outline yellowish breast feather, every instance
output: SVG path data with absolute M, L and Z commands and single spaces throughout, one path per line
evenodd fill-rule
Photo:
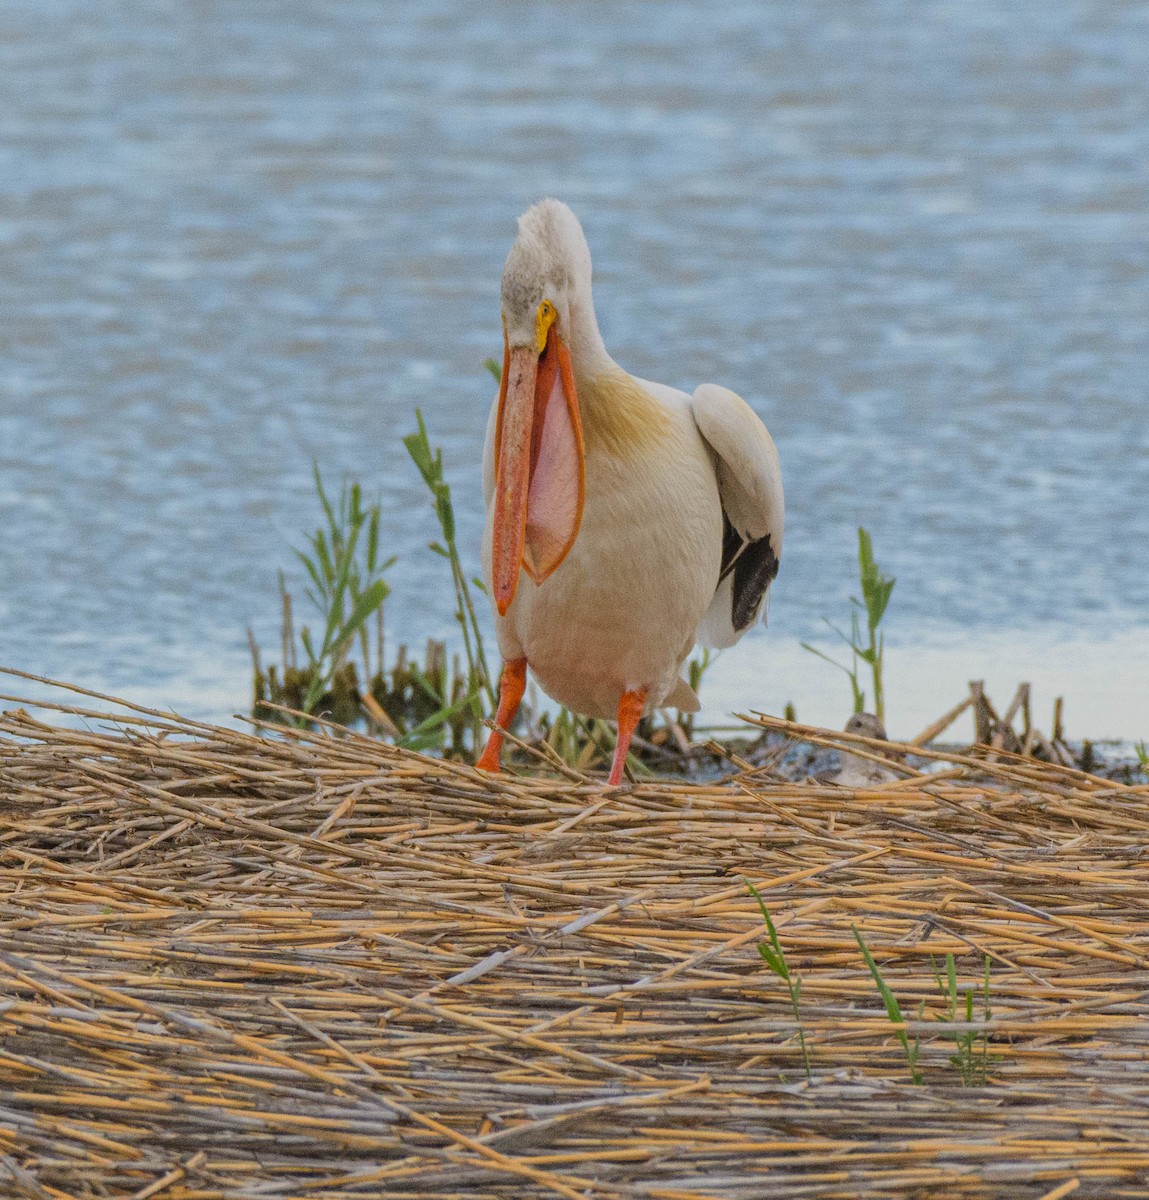
M 633 458 L 650 452 L 672 433 L 672 420 L 661 404 L 625 372 L 619 370 L 584 378 L 577 378 L 576 382 L 585 448 L 588 455 L 600 453 L 623 459 Z

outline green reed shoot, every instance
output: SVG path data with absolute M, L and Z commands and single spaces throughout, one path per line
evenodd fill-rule
M 747 886 L 757 902 L 768 930 L 769 944 L 760 941 L 757 947 L 760 955 L 770 971 L 783 981 L 787 988 L 796 1025 L 807 1081 L 812 1078 L 810 1059 L 800 1013 L 799 1005 L 802 982 L 800 978 L 791 971 L 784 955 L 772 918 L 760 893 L 755 886 L 747 881 Z
M 850 633 L 846 634 L 841 628 L 824 617 L 824 621 L 851 651 L 851 665 L 847 666 L 805 642 L 800 643 L 802 647 L 845 673 L 850 681 L 854 713 L 865 711 L 866 694 L 859 680 L 859 661 L 870 666 L 872 680 L 874 712 L 883 723 L 885 718 L 883 676 L 884 654 L 884 637 L 879 631 L 879 626 L 887 608 L 896 580 L 883 574 L 874 559 L 871 536 L 864 528 L 858 527 L 859 575 L 862 600 L 850 596 Z
M 597 757 L 609 757 L 609 750 L 604 749 L 597 736 L 597 721 L 592 718 L 582 718 L 561 705 L 552 719 L 544 718 L 539 724 L 546 731 L 543 740 L 562 762 L 577 770 L 583 771 L 589 769 Z
M 883 574 L 874 559 L 870 535 L 864 528 L 858 527 L 860 584 L 863 597 L 862 606 L 865 610 L 868 643 L 858 656 L 871 667 L 874 694 L 875 714 L 884 722 L 883 660 L 884 656 L 884 637 L 878 633 L 878 627 L 886 611 L 896 580 Z M 856 610 L 859 603 L 855 598 L 851 598 Z
M 616 742 L 616 735 L 611 731 L 607 722 L 598 719 L 579 716 L 564 706 L 559 706 L 554 714 L 545 713 L 538 718 L 537 726 L 546 750 L 567 766 L 581 772 L 592 769 L 596 762 L 611 762 Z M 632 752 L 627 755 L 626 766 L 632 775 L 650 776 L 654 773 Z
M 468 710 L 473 710 L 474 706 L 481 701 L 480 693 L 474 690 L 452 701 L 435 691 L 430 681 L 420 674 L 416 681 L 440 707 L 402 737 L 396 740 L 395 744 L 404 748 L 423 752 L 439 747 L 442 743 L 443 727 L 451 724 L 454 718 Z
M 704 647 L 687 662 L 687 682 L 696 695 L 699 693 L 703 679 L 708 669 L 717 658 L 719 652 Z M 678 713 L 678 723 L 688 739 L 692 739 L 694 735 L 694 727 L 695 713 Z
M 443 542 L 431 542 L 428 548 L 450 562 L 456 597 L 456 619 L 462 632 L 468 668 L 468 691 L 485 696 L 492 711 L 496 703 L 496 695 L 487 662 L 482 635 L 470 589 L 470 582 L 462 566 L 457 546 L 455 520 L 450 489 L 443 474 L 441 449 L 431 447 L 421 412 L 416 408 L 417 432 L 403 438 L 404 445 L 432 495 L 432 503 L 442 532 Z M 476 721 L 482 717 L 481 705 L 477 702 Z
M 380 560 L 380 504 L 364 508 L 361 489 L 357 483 L 342 489 L 337 507 L 330 502 L 317 464 L 313 466 L 315 485 L 326 523 L 308 536 L 309 550 L 294 550 L 311 581 L 306 594 L 321 617 L 322 633 L 318 643 L 307 625 L 301 628 L 300 639 L 308 658 L 309 682 L 302 701 L 302 711 L 310 713 L 330 687 L 333 678 L 345 661 L 357 636 L 360 640 L 366 672 L 370 670 L 366 625 L 370 617 L 379 611 L 390 590 L 383 576 L 396 559 Z
M 884 979 L 877 964 L 874 959 L 856 925 L 850 925 L 861 952 L 882 999 L 890 1022 L 895 1026 L 894 1032 L 903 1048 L 913 1084 L 922 1084 L 922 1074 L 916 1069 L 920 1050 L 920 1038 L 915 1038 L 911 1046 L 905 1027 L 905 1021 L 898 1001 Z
M 971 1087 L 985 1084 L 988 1067 L 988 1033 L 983 1029 L 980 1033 L 972 1028 L 952 1035 L 957 1051 L 948 1059 L 960 1072 L 964 1086 Z M 934 965 L 935 978 L 946 1005 L 945 1022 L 953 1023 L 962 1020 L 969 1026 L 974 1021 L 974 989 L 966 989 L 963 1001 L 959 999 L 955 959 L 953 953 L 947 953 L 945 961 L 945 978 Z M 984 955 L 983 1000 L 983 1019 L 988 1024 L 992 1014 L 990 999 L 990 957 Z M 964 1017 L 958 1014 L 964 1007 Z M 980 1040 L 980 1054 L 977 1049 Z

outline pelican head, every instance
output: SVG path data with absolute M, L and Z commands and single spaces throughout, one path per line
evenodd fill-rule
M 518 236 L 509 253 L 503 271 L 501 293 L 504 326 L 511 349 L 535 346 L 541 353 L 550 326 L 555 325 L 557 334 L 569 348 L 571 340 L 571 308 L 590 296 L 591 274 L 590 252 L 579 221 L 570 208 L 558 200 L 546 199 L 536 204 L 518 219 Z
M 517 590 L 520 567 L 539 585 L 562 563 L 578 533 L 585 491 L 582 431 L 571 361 L 572 332 L 590 303 L 591 257 L 575 213 L 555 199 L 539 201 L 520 218 L 518 235 L 505 263 L 501 291 L 505 349 L 496 424 L 494 521 L 492 544 L 493 591 L 498 611 L 504 616 Z

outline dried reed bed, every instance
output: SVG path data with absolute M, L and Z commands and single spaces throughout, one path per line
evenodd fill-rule
M 587 1197 L 1028 1197 L 1149 1196 L 1149 791 L 1031 762 L 966 760 L 865 791 L 775 782 L 763 771 L 707 787 L 655 782 L 607 793 L 595 781 L 549 777 L 492 779 L 362 738 L 286 733 L 272 739 L 137 709 L 114 719 L 94 711 L 75 729 L 13 709 L 0 718 L 0 1194 L 25 1197 Z M 966 1088 L 948 1058 L 963 1027 L 938 1023 L 943 1007 L 930 964 L 952 950 L 969 985 L 992 957 L 989 1076 L 984 1086 Z M 806 1082 L 787 994 L 755 952 L 765 929 L 744 880 L 761 889 L 802 987 L 801 1010 L 815 1074 Z M 849 927 L 857 923 L 922 1042 L 923 1086 L 915 1086 Z M 786 732 L 844 745 L 853 739 L 791 727 Z

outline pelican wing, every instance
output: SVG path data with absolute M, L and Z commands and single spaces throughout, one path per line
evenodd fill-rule
M 715 596 L 698 629 L 698 640 L 705 645 L 721 648 L 735 643 L 763 611 L 769 586 L 778 572 L 783 536 L 784 499 L 779 460 L 773 439 L 752 409 L 733 391 L 709 383 L 696 389 L 690 403 L 698 430 L 716 456 L 715 469 L 724 518 L 724 530 L 720 576 Z

